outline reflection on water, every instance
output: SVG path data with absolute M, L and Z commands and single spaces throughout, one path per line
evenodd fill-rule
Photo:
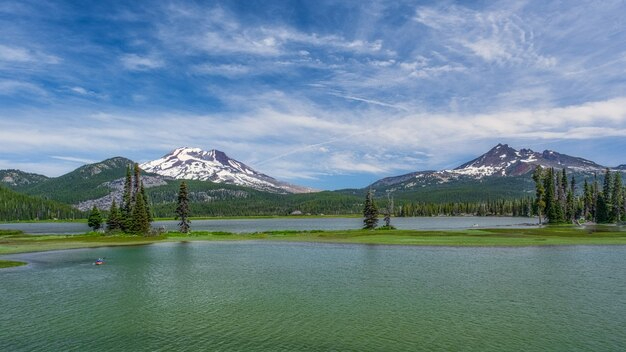
M 175 243 L 125 248 L 100 248 L 5 256 L 30 261 L 30 266 L 0 271 L 0 351 L 45 351 L 58 350 L 103 351 L 238 350 L 293 351 L 362 350 L 571 351 L 575 350 L 616 351 L 626 349 L 626 246 L 603 247 L 445 248 L 327 244 L 247 242 L 243 243 Z M 106 265 L 94 266 L 93 259 L 105 256 Z

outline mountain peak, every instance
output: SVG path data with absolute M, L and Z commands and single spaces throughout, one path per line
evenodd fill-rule
M 517 150 L 508 146 L 508 144 L 498 144 L 487 152 L 479 157 L 456 168 L 450 171 L 457 174 L 479 177 L 496 175 L 505 176 L 515 176 L 525 174 L 532 170 L 538 165 L 545 167 L 552 167 L 560 169 L 565 168 L 577 171 L 594 171 L 601 170 L 603 167 L 591 161 L 581 158 L 565 155 L 552 150 L 546 150 L 541 153 L 535 152 L 530 149 L 525 149 Z
M 165 155 L 159 159 L 142 164 L 141 168 L 148 172 L 152 172 L 177 179 L 184 179 L 208 181 L 231 184 L 249 187 L 259 190 L 280 193 L 297 193 L 310 192 L 311 190 L 282 182 L 259 172 L 240 162 L 227 156 L 224 152 L 214 149 L 206 151 L 200 148 L 188 147 L 180 147 Z

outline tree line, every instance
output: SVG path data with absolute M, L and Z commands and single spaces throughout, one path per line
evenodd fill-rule
M 548 223 L 555 224 L 585 221 L 600 223 L 616 223 L 626 220 L 626 192 L 620 172 L 612 172 L 607 168 L 604 174 L 603 186 L 601 188 L 596 175 L 590 184 L 586 178 L 580 191 L 578 188 L 574 177 L 569 178 L 565 169 L 556 172 L 554 168 L 544 169 L 538 165 L 533 174 L 536 195 L 533 206 L 534 211 L 542 222 L 544 218 Z
M 106 222 L 106 230 L 109 232 L 121 232 L 130 234 L 145 235 L 150 232 L 153 219 L 150 209 L 149 202 L 141 177 L 141 170 L 136 162 L 133 167 L 132 177 L 131 174 L 131 166 L 127 167 L 122 199 L 122 203 L 118 206 L 114 199 L 111 205 Z M 102 227 L 103 220 L 99 210 L 94 206 L 88 218 L 88 225 L 96 230 Z
M 49 200 L 39 197 L 22 194 L 1 186 L 0 187 L 0 221 L 37 220 L 44 220 L 84 218 L 84 213 L 68 205 Z

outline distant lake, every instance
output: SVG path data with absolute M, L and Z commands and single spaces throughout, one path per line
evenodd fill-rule
M 22 259 L 31 262 L 27 267 L 0 269 L 0 351 L 433 351 L 626 351 L 626 246 L 585 246 L 498 248 L 443 248 L 340 244 L 245 242 L 192 242 L 188 243 L 163 243 L 146 246 L 71 250 L 2 256 L 2 259 Z M 106 265 L 94 266 L 93 260 L 105 256 Z
M 276 230 L 335 230 L 358 229 L 363 225 L 361 218 L 263 218 L 259 219 L 192 220 L 192 230 L 203 231 L 222 231 L 240 233 L 246 233 Z M 533 226 L 537 222 L 535 218 L 515 217 L 413 217 L 409 218 L 393 218 L 392 223 L 396 228 L 403 229 L 430 230 L 504 227 L 518 227 Z M 33 234 L 75 234 L 90 231 L 89 227 L 84 223 L 11 223 L 9 224 L 0 224 L 0 229 L 16 229 Z M 153 223 L 153 227 L 163 227 L 174 232 L 178 227 L 178 221 L 157 221 Z M 383 223 L 381 218 L 379 225 Z

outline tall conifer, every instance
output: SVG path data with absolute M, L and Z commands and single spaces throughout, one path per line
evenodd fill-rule
M 370 189 L 367 193 L 363 211 L 364 219 L 364 224 L 363 229 L 375 229 L 377 225 L 378 221 L 378 211 L 373 199 L 373 191 Z
M 541 166 L 539 164 L 535 169 L 532 176 L 535 183 L 536 191 L 535 205 L 536 210 L 539 220 L 539 224 L 542 224 L 543 216 L 546 205 L 544 197 L 545 197 L 544 174 Z
M 188 192 L 186 183 L 183 181 L 180 186 L 178 195 L 176 213 L 176 219 L 180 219 L 179 228 L 181 233 L 188 233 L 190 229 L 190 222 L 189 217 L 190 213 L 189 208 Z
M 122 228 L 122 223 L 121 214 L 119 209 L 117 206 L 115 199 L 113 199 L 111 206 L 109 210 L 109 214 L 106 222 L 108 231 L 114 231 L 121 230 Z

